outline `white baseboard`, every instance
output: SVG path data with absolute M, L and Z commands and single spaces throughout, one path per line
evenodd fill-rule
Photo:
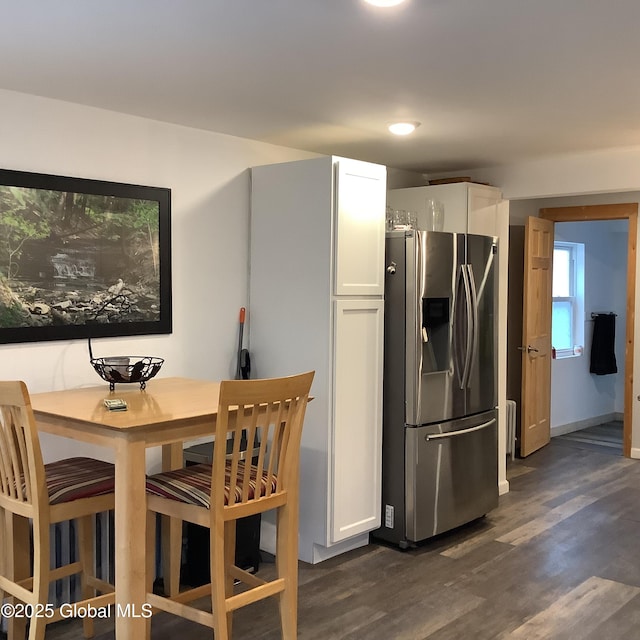
M 507 480 L 503 480 L 498 483 L 499 493 L 499 495 L 503 495 L 509 492 L 510 488 L 509 482 Z
M 313 564 L 318 563 L 346 552 L 369 544 L 369 534 L 365 533 L 327 547 L 318 544 L 314 544 L 310 557 L 301 549 L 299 554 L 300 560 Z M 276 549 L 276 528 L 274 523 L 263 517 L 261 520 L 260 545 L 260 549 L 275 556 Z
M 622 414 L 614 413 L 610 413 L 599 416 L 596 416 L 575 422 L 551 427 L 551 437 L 559 436 L 586 428 L 598 425 L 602 423 L 622 419 L 618 417 Z
M 365 546 L 369 544 L 369 534 L 365 533 L 348 539 L 342 542 L 326 547 L 318 544 L 314 544 L 312 563 L 315 564 L 349 551 Z
M 633 448 L 632 446 L 630 453 L 630 457 L 633 459 L 640 459 L 640 448 Z

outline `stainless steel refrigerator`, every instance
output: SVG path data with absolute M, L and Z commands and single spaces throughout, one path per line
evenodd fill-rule
M 484 236 L 412 230 L 387 232 L 386 244 L 385 325 L 383 429 L 382 526 L 373 536 L 405 547 L 481 517 L 498 504 L 497 462 L 497 238 Z

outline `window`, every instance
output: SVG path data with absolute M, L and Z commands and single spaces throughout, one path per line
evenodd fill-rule
M 555 349 L 557 359 L 581 355 L 584 341 L 584 244 L 559 241 L 554 243 L 552 298 L 552 344 Z

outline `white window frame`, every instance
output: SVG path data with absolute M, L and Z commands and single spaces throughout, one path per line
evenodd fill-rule
M 581 356 L 584 351 L 584 270 L 584 255 L 585 249 L 583 243 L 568 242 L 559 240 L 554 242 L 554 249 L 560 249 L 569 251 L 570 257 L 569 275 L 570 291 L 570 296 L 552 296 L 552 316 L 553 314 L 553 302 L 569 302 L 571 306 L 572 325 L 571 329 L 573 345 L 564 349 L 555 348 L 555 357 L 558 359 Z

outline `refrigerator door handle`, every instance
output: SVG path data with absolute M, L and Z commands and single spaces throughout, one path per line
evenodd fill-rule
M 461 270 L 465 294 L 466 318 L 466 328 L 465 351 L 463 371 L 460 382 L 460 389 L 463 390 L 467 387 L 471 369 L 471 363 L 473 340 L 473 332 L 474 328 L 473 317 L 473 310 L 468 271 L 464 268 L 468 265 L 462 265 Z
M 453 301 L 452 315 L 452 319 L 456 319 L 453 323 L 453 329 L 451 339 L 453 351 L 453 355 L 455 362 L 455 369 L 457 376 L 457 383 L 462 389 L 463 373 L 463 358 L 461 342 L 461 337 L 456 329 L 459 315 L 458 307 L 461 303 L 460 299 L 462 295 L 464 276 L 464 270 L 462 264 L 457 274 L 457 280 L 455 285 Z
M 423 436 L 426 441 L 441 439 L 462 435 L 470 433 L 481 430 L 487 428 L 496 423 L 496 419 L 494 418 L 480 425 L 461 430 L 444 433 L 432 434 Z
M 466 265 L 468 276 L 469 287 L 471 302 L 472 314 L 471 318 L 472 330 L 472 339 L 470 352 L 469 365 L 467 373 L 467 378 L 465 386 L 468 388 L 472 370 L 476 362 L 479 337 L 478 333 L 479 329 L 478 310 L 478 305 L 475 280 L 473 271 L 473 267 L 470 263 Z

